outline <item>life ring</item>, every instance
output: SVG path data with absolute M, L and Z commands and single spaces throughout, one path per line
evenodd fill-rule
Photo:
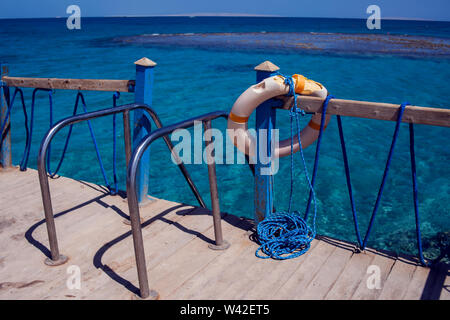
M 252 86 L 242 93 L 235 102 L 228 117 L 227 131 L 235 146 L 242 152 L 252 157 L 256 154 L 256 139 L 248 130 L 248 120 L 253 111 L 262 103 L 272 98 L 286 95 L 289 91 L 289 86 L 284 82 L 285 78 L 279 74 L 265 79 L 259 83 Z M 295 86 L 295 92 L 302 95 L 306 95 L 324 98 L 327 96 L 327 90 L 323 85 L 319 83 L 296 74 L 293 78 Z M 309 146 L 318 138 L 321 120 L 321 114 L 315 113 L 306 127 L 302 129 L 300 134 L 303 149 Z M 274 150 L 273 156 L 279 158 L 287 156 L 291 154 L 291 138 L 279 141 L 279 145 Z M 299 151 L 299 144 L 297 134 L 294 137 L 293 152 Z M 332 116 L 328 114 L 325 119 L 325 127 L 327 126 Z M 292 104 L 292 100 L 286 102 Z

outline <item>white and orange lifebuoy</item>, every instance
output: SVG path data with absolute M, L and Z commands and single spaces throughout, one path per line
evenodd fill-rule
M 252 86 L 241 94 L 234 104 L 228 118 L 228 132 L 235 146 L 242 152 L 250 156 L 254 156 L 256 148 L 256 138 L 248 132 L 248 120 L 253 111 L 262 103 L 272 98 L 285 95 L 289 93 L 289 87 L 285 82 L 285 78 L 279 74 L 265 79 L 259 83 Z M 296 74 L 292 76 L 295 84 L 295 92 L 301 95 L 306 95 L 324 98 L 327 96 L 327 89 L 321 84 Z M 309 146 L 318 138 L 321 120 L 321 115 L 317 113 L 312 116 L 307 126 L 303 128 L 300 134 L 303 149 Z M 274 149 L 273 156 L 279 158 L 287 156 L 291 154 L 291 139 L 289 138 L 284 140 L 280 141 L 279 146 Z M 294 139 L 293 152 L 299 151 L 299 142 L 296 134 Z M 331 116 L 327 115 L 325 119 L 325 128 L 330 120 Z

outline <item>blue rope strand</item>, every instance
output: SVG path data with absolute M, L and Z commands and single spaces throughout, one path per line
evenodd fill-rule
M 384 189 L 387 176 L 389 171 L 393 153 L 394 149 L 397 139 L 400 126 L 406 103 L 402 103 L 399 110 L 396 124 L 391 145 L 386 163 L 385 169 L 383 175 L 382 181 L 379 189 L 377 197 L 370 220 L 368 228 L 364 239 L 362 245 L 361 249 L 364 250 L 367 244 L 368 239 L 373 226 L 382 196 Z
M 316 226 L 315 226 L 317 210 L 315 193 L 308 172 L 303 152 L 298 115 L 305 114 L 303 110 L 298 109 L 297 104 L 297 95 L 294 90 L 295 86 L 292 77 L 284 77 L 286 85 L 289 85 L 289 91 L 288 95 L 294 96 L 294 104 L 290 111 L 291 119 L 290 123 L 291 127 L 291 185 L 288 212 L 282 212 L 271 214 L 258 224 L 257 228 L 258 238 L 261 244 L 255 253 L 257 257 L 265 259 L 270 258 L 281 260 L 289 259 L 297 257 L 307 252 L 310 247 L 311 241 L 315 238 L 316 232 Z M 294 167 L 293 154 L 293 118 L 295 118 L 300 151 L 306 179 L 310 188 L 314 206 L 314 214 L 312 228 L 307 224 L 306 219 L 302 219 L 298 211 L 291 211 L 293 192 L 293 171 Z M 325 116 L 322 117 L 319 137 L 321 137 L 324 128 Z M 330 96 L 324 101 L 323 114 L 325 114 Z M 316 150 L 315 167 L 318 159 L 319 146 Z M 320 139 L 317 144 L 320 145 Z
M 416 175 L 416 164 L 415 160 L 414 139 L 414 128 L 413 123 L 409 123 L 410 147 L 411 168 L 412 178 L 413 193 L 414 207 L 415 217 L 416 229 L 416 233 L 418 253 L 418 257 L 420 261 L 424 266 L 428 265 L 424 258 L 422 245 L 420 225 L 420 220 L 418 208 L 418 191 Z
M 51 105 L 52 97 L 51 91 L 52 90 L 48 89 L 35 88 L 33 91 L 32 96 L 31 110 L 30 119 L 30 131 L 29 135 L 30 137 L 28 143 L 26 144 L 24 153 L 20 166 L 20 170 L 24 172 L 27 168 L 27 163 L 28 163 L 31 146 L 33 130 L 35 104 L 36 94 L 38 91 L 42 91 L 49 92 L 49 100 Z
M 108 181 L 106 173 L 103 164 L 100 153 L 95 136 L 92 125 L 90 120 L 87 121 L 91 136 L 95 149 L 100 168 L 105 182 L 105 186 L 111 191 L 111 187 Z M 81 98 L 83 110 L 86 114 L 87 113 L 87 109 L 85 101 L 83 94 L 80 91 L 78 94 Z
M 319 158 L 319 154 L 324 127 L 326 116 L 326 111 L 328 106 L 329 100 L 334 98 L 334 96 L 330 95 L 328 95 L 325 100 L 323 104 L 322 112 L 321 117 L 321 121 L 319 133 L 316 148 L 315 158 L 313 170 L 312 179 L 310 191 L 305 212 L 304 219 L 307 219 L 308 217 L 310 206 L 311 201 L 313 194 L 316 177 L 318 166 Z
M 50 127 L 53 127 L 53 91 L 49 89 L 36 88 L 33 90 L 32 97 L 30 120 L 30 127 L 28 127 L 28 117 L 23 92 L 21 88 L 16 87 L 13 95 L 10 100 L 8 87 L 3 84 L 2 83 L 1 88 L 7 98 L 7 109 L 5 117 L 0 127 L 0 147 L 3 142 L 3 133 L 11 113 L 11 111 L 18 93 L 20 94 L 24 116 L 24 125 L 26 132 L 26 139 L 24 151 L 20 165 L 20 170 L 24 172 L 27 168 L 31 146 L 33 130 L 36 95 L 37 91 L 48 91 L 49 97 L 49 107 Z M 89 128 L 96 152 L 100 167 L 105 183 L 111 194 L 118 194 L 118 187 L 116 169 L 116 118 L 114 113 L 113 124 L 113 164 L 114 188 L 111 187 L 108 181 L 99 150 L 91 123 L 88 121 Z M 73 127 L 73 125 L 70 125 L 68 134 L 66 138 L 61 157 L 54 172 L 50 170 L 51 145 L 49 145 L 47 153 L 47 171 L 50 177 L 54 178 L 57 174 L 64 160 L 70 139 Z M 82 93 L 78 92 L 74 106 L 73 115 L 77 114 L 78 105 L 81 98 L 84 113 L 86 113 L 87 109 L 84 97 Z M 115 108 L 117 106 L 116 101 L 120 97 L 120 93 L 116 92 L 113 96 L 113 104 Z
M 343 130 L 342 126 L 341 115 L 336 115 L 337 120 L 342 151 L 344 163 L 346 178 L 348 191 L 351 207 L 354 223 L 357 240 L 359 246 L 362 247 L 362 241 L 359 229 L 359 226 L 356 212 L 356 208 L 353 193 L 350 175 L 347 153 L 345 143 Z
M 51 151 L 51 144 L 49 145 L 47 153 L 47 159 L 46 163 L 47 167 L 47 171 L 50 177 L 50 178 L 54 178 L 57 174 L 64 160 L 66 151 L 67 151 L 69 141 L 72 133 L 73 127 L 73 125 L 70 125 L 68 134 L 67 134 L 62 153 L 59 161 L 54 172 L 52 172 L 50 167 Z M 49 109 L 50 113 L 49 117 L 50 125 L 50 129 L 53 125 L 53 108 L 52 97 L 52 93 L 50 90 L 49 95 Z M 78 107 L 80 93 L 78 93 L 76 99 L 76 100 L 72 114 L 72 115 L 76 115 Z
M 30 142 L 30 135 L 28 125 L 28 118 L 25 104 L 24 99 L 24 95 L 22 89 L 16 87 L 13 95 L 10 101 L 9 98 L 9 90 L 7 94 L 8 96 L 6 100 L 7 102 L 7 110 L 4 121 L 1 125 L 0 130 L 0 146 L 2 145 L 3 141 L 3 133 L 6 127 L 6 125 L 10 116 L 11 112 L 17 93 L 21 94 L 20 95 L 22 106 L 24 117 L 24 123 L 26 134 L 26 139 L 25 146 L 27 146 Z M 2 85 L 3 90 L 4 89 L 9 87 L 7 87 Z M 6 94 L 6 91 L 10 89 L 6 89 L 5 92 Z M 21 166 L 21 169 L 23 172 L 22 168 Z
M 105 183 L 105 185 L 111 193 L 112 189 L 108 181 L 106 173 L 103 164 L 100 153 L 95 136 L 91 122 L 88 120 L 87 122 L 96 153 L 99 164 Z M 53 173 L 50 169 L 50 145 L 49 147 L 47 157 L 47 170 L 49 174 L 52 178 L 56 175 L 60 168 L 63 162 L 68 146 L 69 141 L 72 133 L 73 124 L 69 126 L 69 130 L 64 146 L 61 157 L 55 171 Z M 84 96 L 82 92 L 78 92 L 76 97 L 76 101 L 74 106 L 73 115 L 77 113 L 78 106 L 81 99 L 83 111 L 87 114 L 87 109 L 85 101 Z M 50 126 L 54 125 L 53 124 L 53 120 L 52 103 L 50 103 Z
M 350 173 L 342 126 L 341 118 L 338 114 L 337 119 L 342 150 L 348 190 L 350 199 L 354 223 L 357 238 L 361 251 L 365 248 L 372 228 L 382 194 L 385 182 L 389 169 L 393 151 L 397 138 L 399 128 L 405 107 L 410 104 L 405 101 L 400 107 L 396 125 L 385 169 L 383 177 L 378 194 L 377 200 L 375 204 L 369 225 L 363 242 L 361 239 L 357 217 L 354 200 L 353 192 L 351 182 Z M 410 148 L 412 183 L 416 231 L 418 258 L 422 265 L 428 265 L 423 255 L 423 250 L 420 227 L 420 218 L 418 208 L 418 191 L 416 175 L 416 168 L 414 144 L 414 127 L 412 123 L 409 124 Z

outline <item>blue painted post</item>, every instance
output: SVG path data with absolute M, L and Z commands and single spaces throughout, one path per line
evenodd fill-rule
M 10 119 L 5 125 L 4 132 L 0 132 L 0 142 L 2 142 L 0 146 L 0 161 L 2 169 L 7 169 L 12 167 L 11 144 L 11 134 Z M 5 118 L 6 118 L 8 106 L 4 92 L 3 85 L 0 90 L 0 128 L 3 123 Z M 8 69 L 6 65 L 0 63 L 0 83 L 2 77 L 8 75 Z
M 143 103 L 152 106 L 152 95 L 154 75 L 154 69 L 156 63 L 145 57 L 135 62 L 136 68 L 135 100 L 136 103 Z M 138 169 L 137 181 L 138 191 L 138 200 L 141 206 L 150 200 L 148 196 L 149 185 L 150 159 L 150 152 L 148 149 L 143 156 Z M 134 111 L 133 126 L 133 148 L 135 148 L 142 138 L 151 131 L 151 122 L 147 114 L 140 110 Z
M 254 200 L 255 204 L 255 223 L 262 221 L 267 216 L 273 212 L 273 175 L 262 175 L 262 169 L 271 167 L 271 161 L 266 164 L 261 163 L 259 151 L 261 142 L 267 142 L 267 148 L 268 156 L 270 155 L 271 145 L 271 130 L 275 128 L 276 124 L 276 111 L 273 107 L 274 105 L 274 101 L 270 100 L 261 104 L 256 110 L 256 125 L 255 125 L 257 137 L 258 138 L 260 130 L 266 130 L 267 134 L 267 141 L 261 141 L 258 139 L 257 147 L 257 152 L 255 170 L 255 196 Z M 279 68 L 269 61 L 266 61 L 255 67 L 257 82 L 260 82 L 266 78 L 273 76 Z

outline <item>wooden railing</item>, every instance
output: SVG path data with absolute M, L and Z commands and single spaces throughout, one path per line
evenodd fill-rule
M 327 112 L 329 114 L 381 120 L 396 121 L 399 108 L 399 104 L 395 104 L 361 101 L 337 99 L 331 99 L 328 105 Z M 412 106 L 408 105 L 405 109 L 402 122 L 437 126 L 450 127 L 450 109 L 436 108 L 416 106 Z M 298 106 L 302 109 L 308 112 L 320 112 L 323 104 L 323 99 L 314 97 L 302 96 L 299 100 Z
M 396 121 L 402 100 L 395 104 L 337 99 L 332 99 L 328 102 L 327 114 L 382 120 Z M 415 106 L 408 105 L 405 109 L 402 119 L 402 122 L 421 124 L 445 127 L 450 127 L 450 109 Z M 256 171 L 255 178 L 255 218 L 257 222 L 262 220 L 266 216 L 273 212 L 273 178 L 268 175 L 261 175 Z M 256 110 L 256 130 L 258 135 L 260 130 L 269 130 L 276 122 L 275 112 L 273 110 L 275 104 L 268 101 L 261 104 Z M 299 108 L 308 112 L 321 113 L 324 99 L 315 97 L 301 96 L 297 103 Z M 269 61 L 265 61 L 254 68 L 256 72 L 257 83 L 269 77 L 277 75 L 280 68 Z M 270 168 L 272 164 L 269 162 L 263 166 Z M 272 144 L 268 135 L 268 145 Z M 282 107 L 277 108 L 285 108 L 288 104 Z
M 1 133 L 0 156 L 0 168 L 7 169 L 12 167 L 10 118 L 8 114 L 8 103 L 4 94 L 3 86 L 11 88 L 26 88 L 47 89 L 51 90 L 55 89 L 64 90 L 122 92 L 130 92 L 135 94 L 135 103 L 145 104 L 151 107 L 152 101 L 153 69 L 157 64 L 148 58 L 143 58 L 135 62 L 136 68 L 136 80 L 83 79 L 38 78 L 24 77 L 13 77 L 9 76 L 8 66 L 0 64 L 0 76 L 2 87 L 0 91 L 0 126 L 6 118 L 5 128 Z M 142 121 L 144 117 L 149 117 L 141 110 L 135 110 L 133 119 L 135 130 L 135 134 L 133 138 L 138 141 L 147 134 L 150 129 L 146 124 L 151 120 Z M 140 173 L 141 184 L 140 201 L 146 200 L 148 187 L 145 181 L 149 173 L 149 161 L 143 161 Z M 149 160 L 149 154 L 145 155 Z
M 134 92 L 135 80 L 117 80 L 95 79 L 71 79 L 49 78 L 36 78 L 14 77 L 5 76 L 1 79 L 7 86 L 12 87 L 32 88 L 53 89 L 78 90 L 102 91 L 119 92 Z

